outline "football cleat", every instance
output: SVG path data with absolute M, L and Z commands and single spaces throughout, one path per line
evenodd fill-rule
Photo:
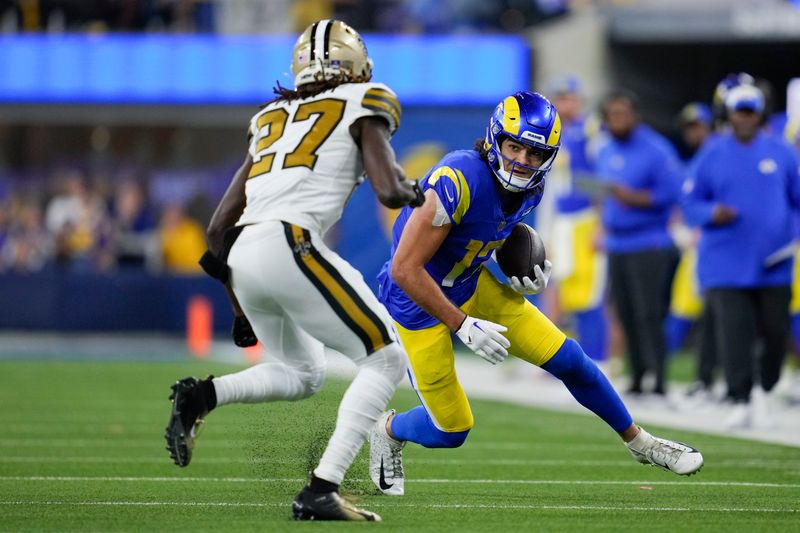
M 200 429 L 209 410 L 206 404 L 202 389 L 202 382 L 193 376 L 178 381 L 171 386 L 172 393 L 169 397 L 173 404 L 169 421 L 165 432 L 166 448 L 176 465 L 183 467 L 187 466 L 191 460 L 193 448 Z M 209 376 L 205 381 L 210 383 L 213 376 Z
M 643 464 L 649 464 L 680 475 L 691 475 L 699 471 L 704 464 L 702 454 L 697 450 L 685 444 L 655 437 L 640 427 L 640 431 L 634 439 L 625 445 L 637 461 Z
M 307 485 L 295 497 L 292 506 L 292 516 L 294 520 L 343 521 L 381 521 L 381 517 L 375 513 L 358 508 L 353 505 L 343 498 L 336 492 L 313 493 Z
M 387 434 L 386 423 L 389 417 L 394 414 L 394 409 L 386 412 L 380 417 L 371 430 L 369 435 L 370 451 L 370 458 L 369 469 L 371 478 L 375 485 L 385 494 L 395 496 L 402 496 L 404 492 L 404 477 L 402 459 L 402 450 L 405 445 L 405 441 L 398 441 Z

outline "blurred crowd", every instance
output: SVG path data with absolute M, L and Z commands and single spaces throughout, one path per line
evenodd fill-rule
M 528 25 L 563 14 L 568 10 L 568 0 L 503 0 L 492 2 L 476 0 L 183 0 L 0 0 L 0 31 L 45 31 L 52 32 L 77 31 L 239 33 L 292 33 L 300 31 L 313 21 L 324 18 L 341 18 L 365 32 L 397 32 L 412 33 L 517 31 Z
M 109 273 L 124 268 L 143 268 L 152 273 L 192 274 L 199 272 L 197 260 L 206 248 L 204 227 L 210 216 L 211 203 L 202 191 L 157 204 L 151 201 L 147 185 L 140 179 L 125 176 L 114 179 L 91 178 L 79 168 L 64 168 L 55 171 L 49 183 L 43 186 L 11 189 L 0 198 L 0 272 L 28 273 L 57 268 L 75 272 Z

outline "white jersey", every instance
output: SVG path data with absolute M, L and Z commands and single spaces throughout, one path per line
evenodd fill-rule
M 349 128 L 357 119 L 367 116 L 379 116 L 388 120 L 392 134 L 399 125 L 401 110 L 395 94 L 385 85 L 378 83 L 347 83 L 308 98 L 270 103 L 251 119 L 249 152 L 253 163 L 246 185 L 246 206 L 237 226 L 273 220 L 282 220 L 323 235 L 340 217 L 347 201 L 355 188 L 362 180 L 363 167 L 359 149 L 352 137 Z

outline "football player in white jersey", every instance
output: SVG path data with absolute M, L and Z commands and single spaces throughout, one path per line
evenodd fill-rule
M 372 521 L 381 519 L 377 514 L 357 508 L 339 496 L 338 489 L 348 468 L 404 375 L 407 359 L 388 314 L 365 283 L 361 274 L 326 246 L 321 236 L 340 218 L 345 203 L 365 172 L 380 201 L 388 207 L 420 206 L 425 200 L 416 182 L 405 180 L 388 140 L 399 125 L 402 110 L 394 93 L 383 84 L 371 83 L 372 62 L 358 33 L 341 21 L 320 20 L 305 30 L 295 45 L 292 67 L 296 89 L 275 88 L 276 98 L 262 107 L 250 121 L 248 153 L 212 218 L 208 231 L 209 250 L 200 261 L 206 271 L 226 285 L 237 315 L 233 337 L 239 345 L 262 341 L 268 360 L 236 374 L 202 380 L 187 377 L 172 386 L 173 409 L 166 432 L 167 448 L 176 464 L 186 466 L 190 461 L 197 431 L 207 413 L 219 405 L 303 399 L 321 390 L 326 370 L 325 351 L 331 349 L 347 355 L 360 369 L 342 399 L 334 432 L 308 485 L 293 499 L 294 519 Z

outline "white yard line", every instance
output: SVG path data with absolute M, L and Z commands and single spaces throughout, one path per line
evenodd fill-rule
M 452 509 L 474 509 L 547 510 L 635 512 L 710 512 L 729 513 L 733 512 L 742 513 L 797 513 L 799 509 L 783 508 L 761 508 L 743 507 L 739 508 L 679 507 L 649 507 L 597 506 L 587 505 L 583 506 L 571 505 L 485 504 L 461 504 L 383 503 L 375 502 L 372 507 L 386 507 Z M 288 507 L 288 503 L 259 502 L 255 503 L 241 502 L 194 502 L 148 501 L 144 502 L 130 501 L 79 501 L 75 502 L 63 501 L 16 501 L 0 501 L 0 505 L 9 506 L 107 506 L 111 507 L 130 506 L 156 507 L 161 506 L 196 507 Z
M 628 485 L 651 486 L 669 486 L 678 485 L 682 487 L 697 486 L 709 487 L 713 486 L 724 487 L 779 488 L 800 489 L 800 484 L 780 483 L 704 481 L 687 480 L 683 481 L 663 481 L 641 480 L 624 481 L 610 480 L 560 480 L 538 479 L 442 479 L 431 478 L 409 480 L 411 484 L 502 484 L 533 485 Z M 303 478 L 255 478 L 233 477 L 163 477 L 117 476 L 0 476 L 0 482 L 7 481 L 35 481 L 92 482 L 96 481 L 107 482 L 203 482 L 226 483 L 267 483 L 304 482 Z M 365 479 L 353 479 L 354 482 L 365 482 Z

